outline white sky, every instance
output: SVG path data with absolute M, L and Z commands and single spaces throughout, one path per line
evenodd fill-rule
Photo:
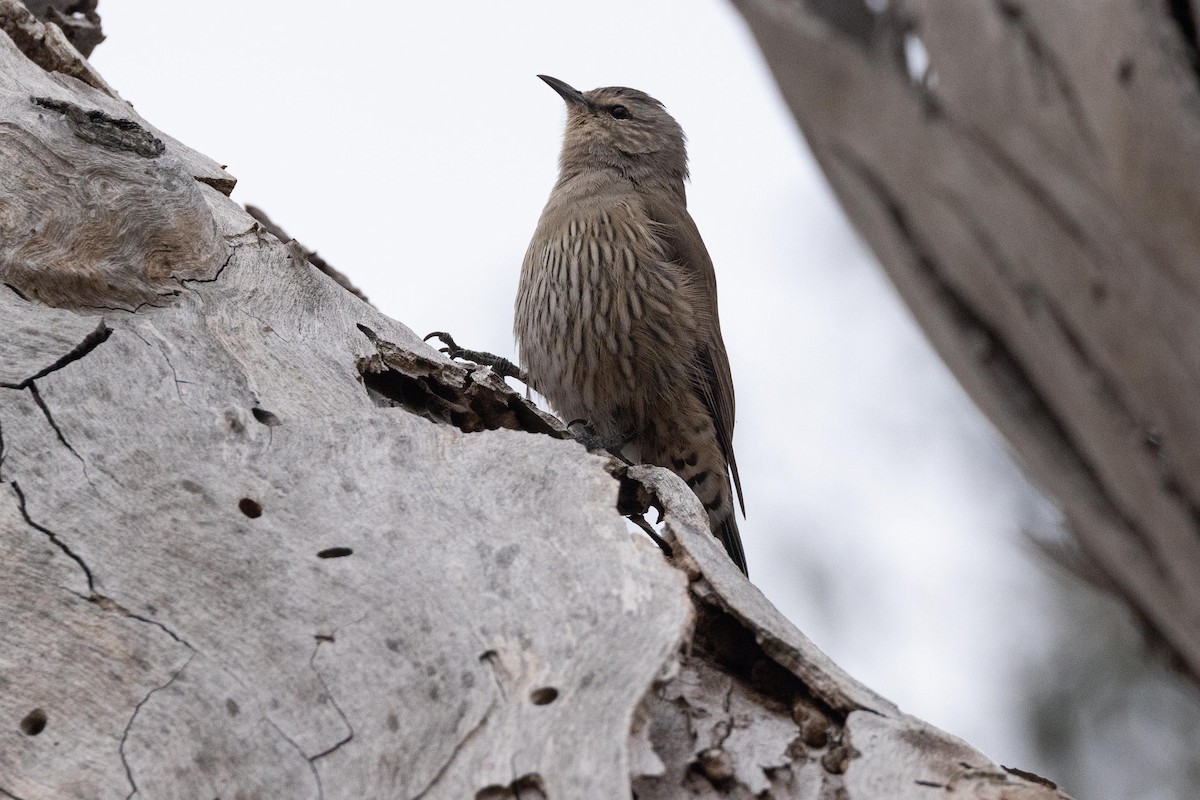
M 1034 768 L 1020 725 L 1019 671 L 1043 645 L 1044 576 L 1018 534 L 1022 525 L 1052 526 L 1052 515 L 1022 483 L 999 440 L 937 360 L 835 204 L 737 15 L 719 0 L 661 0 L 417 3 L 358 0 L 339 14 L 329 2 L 106 0 L 101 7 L 108 37 L 92 58 L 99 71 L 156 126 L 225 164 L 241 180 L 233 198 L 263 207 L 280 225 L 352 278 L 382 310 L 418 332 L 448 329 L 466 346 L 512 355 L 511 314 L 521 259 L 554 178 L 564 110 L 560 99 L 534 75 L 553 74 L 584 90 L 599 85 L 632 85 L 660 98 L 688 132 L 693 175 L 689 203 L 717 267 L 723 325 L 738 394 L 737 450 L 749 516 L 741 526 L 753 579 L 790 618 L 844 667 L 908 711 L 963 737 L 1000 761 Z

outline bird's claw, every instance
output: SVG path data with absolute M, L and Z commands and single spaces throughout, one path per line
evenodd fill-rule
M 431 339 L 436 338 L 441 340 L 446 346 L 437 349 L 443 353 L 452 359 L 460 357 L 465 352 L 463 348 L 460 348 L 449 333 L 441 331 L 434 331 L 424 337 L 423 341 L 427 342 Z
M 433 338 L 439 338 L 446 346 L 437 350 L 451 359 L 460 359 L 491 368 L 500 377 L 512 377 L 528 384 L 528 379 L 526 373 L 506 358 L 482 351 L 478 351 L 460 347 L 449 333 L 442 331 L 435 331 L 424 337 L 423 341 L 428 341 Z
M 592 424 L 585 419 L 575 419 L 567 423 L 566 427 L 573 437 L 589 451 L 605 451 L 627 465 L 633 465 L 621 452 L 625 445 L 629 443 L 632 437 L 628 435 L 604 436 L 597 434 Z

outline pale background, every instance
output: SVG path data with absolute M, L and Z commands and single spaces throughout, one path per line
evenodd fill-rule
M 349 276 L 385 312 L 422 334 L 446 328 L 464 345 L 512 356 L 511 315 L 520 263 L 555 174 L 564 106 L 534 74 L 549 73 L 585 90 L 602 84 L 635 86 L 662 100 L 689 134 L 692 169 L 689 203 L 719 272 L 721 316 L 738 395 L 736 445 L 749 515 L 741 526 L 752 578 L 785 614 L 847 670 L 906 710 L 963 737 L 1002 763 L 1048 772 L 1071 771 L 1052 751 L 1086 725 L 1066 712 L 1050 716 L 1050 731 L 1029 725 L 1036 709 L 1079 687 L 1052 683 L 1071 669 L 1055 663 L 1083 606 L 1095 617 L 1123 619 L 1118 607 L 1083 595 L 1048 569 L 1027 536 L 1058 537 L 1056 511 L 1023 481 L 1000 440 L 928 347 L 901 302 L 843 218 L 733 7 L 717 0 L 664 1 L 403 3 L 368 0 L 338 6 L 325 2 L 107 0 L 100 7 L 108 37 L 92 58 L 101 73 L 156 126 L 225 164 L 240 181 L 233 198 L 261 206 L 284 228 Z M 1113 750 L 1138 749 L 1121 739 L 1108 742 L 1066 788 L 1081 797 L 1125 797 Z M 1137 642 L 1115 621 L 1117 636 L 1141 665 Z M 1139 783 L 1138 797 L 1185 797 Z M 1154 750 L 1171 759 L 1172 740 Z

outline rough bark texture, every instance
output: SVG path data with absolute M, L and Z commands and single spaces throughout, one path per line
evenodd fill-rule
M 86 57 L 105 37 L 102 30 L 100 17 L 97 11 L 98 0 L 24 0 L 24 4 L 40 19 L 51 22 L 59 27 L 74 47 Z
M 1194 165 L 1200 161 L 1200 121 L 1195 18 L 1188 2 L 1057 2 L 918 0 L 886 3 L 886 11 L 846 15 L 831 3 L 794 0 L 736 0 L 829 181 L 932 342 L 979 406 L 1008 438 L 1031 475 L 1057 500 L 1088 564 L 1168 644 L 1191 675 L 1200 679 L 1200 419 L 1194 399 L 1200 395 L 1200 187 Z
M 124 798 L 617 798 L 735 797 L 826 798 L 1062 798 L 1053 788 L 999 766 L 963 743 L 903 713 L 841 672 L 747 583 L 712 538 L 694 494 L 669 471 L 619 467 L 564 438 L 558 421 L 538 411 L 487 370 L 453 364 L 314 268 L 298 245 L 281 243 L 226 195 L 234 181 L 214 163 L 156 131 L 113 94 L 68 45 L 13 0 L 0 0 L 0 46 L 0 533 L 0 795 L 21 800 Z M 631 535 L 616 509 L 652 503 L 664 510 L 669 560 L 642 535 Z

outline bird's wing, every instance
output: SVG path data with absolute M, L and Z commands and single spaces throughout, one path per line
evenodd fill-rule
M 744 500 L 732 444 L 735 415 L 735 397 L 730 367 L 719 325 L 716 278 L 713 264 L 698 230 L 680 197 L 672 195 L 645 197 L 647 209 L 670 261 L 680 266 L 691 280 L 695 290 L 697 309 L 707 320 L 707 331 L 700 337 L 693 355 L 697 388 L 714 422 L 719 442 L 729 467 L 741 510 L 745 516 Z

